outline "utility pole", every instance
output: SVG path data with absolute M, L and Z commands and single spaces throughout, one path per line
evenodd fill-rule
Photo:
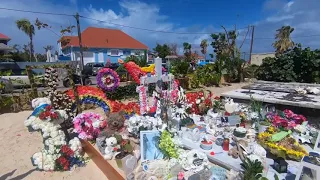
M 76 18 L 77 26 L 78 37 L 79 41 L 80 53 L 80 73 L 81 79 L 80 77 L 81 83 L 83 85 L 82 75 L 83 65 L 84 67 L 83 55 L 82 42 L 81 33 L 80 26 L 79 15 L 80 14 L 76 13 L 75 18 Z
M 252 34 L 251 38 L 250 51 L 249 61 L 248 64 L 251 64 L 252 48 L 253 48 L 254 34 L 254 26 L 252 26 Z

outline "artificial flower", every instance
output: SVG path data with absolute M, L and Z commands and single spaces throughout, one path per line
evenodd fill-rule
M 113 91 L 118 87 L 120 83 L 120 79 L 118 75 L 114 70 L 108 68 L 104 68 L 100 70 L 99 71 L 96 77 L 98 86 L 102 89 L 106 91 Z

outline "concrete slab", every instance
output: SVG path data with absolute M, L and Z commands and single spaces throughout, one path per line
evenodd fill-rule
M 243 87 L 243 89 L 260 90 L 267 91 L 282 92 L 286 92 L 291 93 L 295 92 L 295 89 L 299 87 L 303 88 L 312 87 L 316 87 L 320 88 L 320 84 L 316 84 L 300 83 L 290 83 L 274 82 L 262 81 L 258 81 L 253 84 Z
M 220 94 L 224 97 L 229 97 L 234 99 L 249 100 L 251 99 L 250 95 L 256 100 L 263 102 L 275 104 L 287 105 L 291 106 L 302 107 L 307 108 L 320 109 L 320 96 L 314 95 L 308 95 L 310 94 L 303 95 L 294 93 L 282 92 L 267 91 L 259 90 L 238 89 Z

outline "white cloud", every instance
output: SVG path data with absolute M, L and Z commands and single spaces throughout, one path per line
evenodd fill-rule
M 15 21 L 22 18 L 26 18 L 34 23 L 37 17 L 41 21 L 46 23 L 52 26 L 51 30 L 59 34 L 60 30 L 60 26 L 68 26 L 75 23 L 75 21 L 73 17 L 58 16 L 29 13 L 13 11 L 4 10 L 0 10 L 0 20 L 1 24 L 0 32 L 8 35 L 12 40 L 8 43 L 12 45 L 17 44 L 21 45 L 29 43 L 29 39 L 27 35 L 26 35 L 16 27 Z M 0 4 L 2 8 L 19 9 L 25 10 L 47 12 L 60 13 L 71 14 L 75 12 L 75 9 L 71 6 L 58 5 L 49 1 L 37 0 L 19 1 L 21 0 L 0 0 Z M 44 53 L 43 47 L 47 45 L 51 45 L 55 46 L 58 38 L 58 36 L 51 32 L 45 29 L 36 32 L 34 39 L 34 43 L 36 52 Z
M 286 20 L 293 19 L 294 17 L 294 15 L 285 15 L 281 16 L 275 16 L 269 17 L 265 20 L 268 22 L 280 22 Z

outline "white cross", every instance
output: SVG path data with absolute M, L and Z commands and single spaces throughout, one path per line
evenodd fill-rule
M 148 76 L 148 74 L 144 76 L 140 77 L 140 85 L 148 86 L 150 83 L 156 83 L 156 91 L 161 97 L 162 91 L 162 82 L 169 82 L 169 88 L 173 87 L 172 86 L 172 83 L 174 79 L 174 76 L 171 74 L 162 74 L 162 59 L 158 57 L 154 59 L 155 63 L 155 75 Z M 143 103 L 146 103 L 148 107 L 147 99 L 146 102 Z M 144 92 L 139 92 L 142 93 Z M 158 107 L 159 109 L 159 104 Z

